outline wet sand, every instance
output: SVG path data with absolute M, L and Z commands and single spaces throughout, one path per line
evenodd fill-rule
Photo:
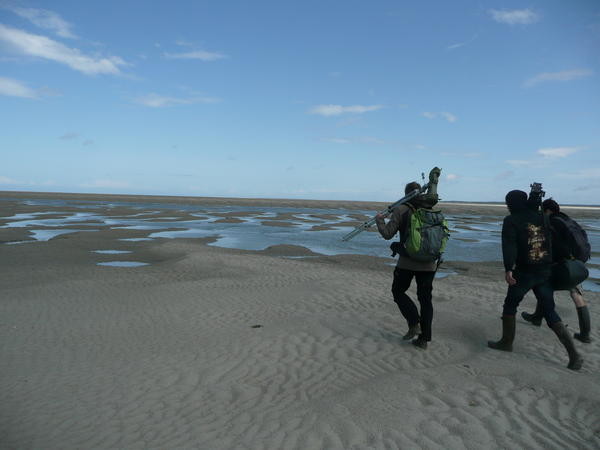
M 390 297 L 392 271 L 388 259 L 353 255 L 323 256 L 299 246 L 274 246 L 261 251 L 226 249 L 207 245 L 212 239 L 160 239 L 132 242 L 118 239 L 146 237 L 152 231 L 104 228 L 94 231 L 62 235 L 45 242 L 0 245 L 0 424 L 0 448 L 17 449 L 113 448 L 291 449 L 435 448 L 454 449 L 508 448 L 593 449 L 600 448 L 600 307 L 600 294 L 586 292 L 592 319 L 592 344 L 576 344 L 586 361 L 579 374 L 568 370 L 565 351 L 547 326 L 537 328 L 519 319 L 513 353 L 488 350 L 486 340 L 499 338 L 501 306 L 506 290 L 501 263 L 444 263 L 443 270 L 455 274 L 435 281 L 433 341 L 425 352 L 401 340 L 407 327 Z M 572 331 L 578 330 L 576 312 L 566 292 L 556 294 L 558 312 Z M 0 205 L 0 217 L 47 210 L 4 200 Z M 158 211 L 150 206 L 146 212 L 123 207 L 98 209 L 102 215 L 130 215 Z M 0 229 L 0 241 L 27 239 L 26 229 Z M 142 267 L 104 267 L 97 262 L 130 261 L 150 263 Z M 159 211 L 155 217 L 188 216 L 185 212 Z M 521 309 L 532 310 L 535 302 L 529 293 Z M 125 254 L 97 254 L 96 250 L 131 251 Z M 476 215 L 487 210 L 469 206 Z M 415 298 L 414 285 L 408 293 Z

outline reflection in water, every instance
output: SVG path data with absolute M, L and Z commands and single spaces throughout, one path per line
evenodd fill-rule
M 32 234 L 32 238 L 38 241 L 47 241 L 55 237 L 60 235 L 67 234 L 84 231 L 97 231 L 95 230 L 68 229 L 60 229 L 58 230 L 27 230 Z
M 391 254 L 389 247 L 391 241 L 385 241 L 375 232 L 363 232 L 347 243 L 340 239 L 353 228 L 342 224 L 360 216 L 371 217 L 375 211 L 359 210 L 291 208 L 280 207 L 216 206 L 206 207 L 180 204 L 83 202 L 71 203 L 57 200 L 27 201 L 30 205 L 55 207 L 74 206 L 84 211 L 76 213 L 62 213 L 66 217 L 55 219 L 43 219 L 40 213 L 13 216 L 4 227 L 30 227 L 42 226 L 60 228 L 55 230 L 33 230 L 35 240 L 50 239 L 58 234 L 78 232 L 83 230 L 68 230 L 59 227 L 83 221 L 96 223 L 115 228 L 152 231 L 147 237 L 123 238 L 118 240 L 131 242 L 152 240 L 158 238 L 197 238 L 214 237 L 215 241 L 209 245 L 250 250 L 261 250 L 274 245 L 295 245 L 305 247 L 314 252 L 326 255 L 345 254 L 357 254 L 386 257 Z M 499 261 L 501 257 L 500 235 L 502 220 L 500 216 L 449 215 L 447 215 L 452 234 L 443 259 L 449 261 Z M 600 221 L 587 219 L 585 221 L 593 250 L 600 248 L 600 232 L 594 230 L 600 229 Z M 88 210 L 117 206 L 126 207 L 141 211 L 136 214 L 108 216 Z M 263 220 L 273 218 L 291 225 L 287 227 L 262 225 Z M 223 218 L 223 212 L 229 217 L 236 217 L 236 212 L 244 222 L 237 223 L 215 222 Z M 185 213 L 185 219 L 175 221 L 172 217 L 160 218 L 157 214 L 166 212 L 171 217 L 176 211 Z M 328 225 L 331 229 L 311 231 L 314 225 Z
M 139 262 L 131 261 L 113 261 L 111 262 L 104 262 L 98 263 L 96 264 L 102 266 L 123 267 L 137 267 L 149 265 L 148 263 Z

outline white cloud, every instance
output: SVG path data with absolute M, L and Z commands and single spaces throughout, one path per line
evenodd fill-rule
M 514 175 L 514 171 L 510 170 L 507 170 L 497 174 L 494 178 L 495 181 L 502 181 L 507 179 L 513 176 Z
M 458 120 L 458 118 L 454 115 L 448 112 L 442 112 L 439 114 L 449 122 L 454 122 Z
M 359 105 L 347 106 L 335 105 L 329 104 L 331 105 L 317 105 L 307 112 L 311 114 L 315 114 L 325 116 L 335 116 L 347 113 L 361 114 L 366 112 L 375 111 L 383 108 L 383 105 L 375 105 L 367 106 Z
M 496 22 L 512 25 L 516 25 L 520 24 L 525 25 L 534 23 L 538 21 L 540 17 L 536 12 L 530 9 L 500 10 L 493 9 L 488 11 Z
M 385 145 L 386 141 L 374 137 L 368 136 L 353 138 L 352 139 L 342 138 L 322 138 L 321 141 L 339 144 L 348 144 L 355 143 L 371 145 Z
M 517 167 L 527 167 L 536 164 L 536 162 L 535 161 L 527 160 L 507 160 L 506 162 L 511 165 Z
M 474 41 L 478 37 L 477 34 L 470 39 L 464 42 L 455 43 L 448 46 L 447 47 L 448 50 L 453 50 L 464 46 L 469 44 Z
M 203 61 L 213 61 L 228 58 L 228 56 L 224 54 L 217 52 L 212 52 L 201 50 L 192 51 L 183 53 L 164 53 L 164 57 L 168 59 L 197 59 Z
M 73 38 L 77 37 L 71 32 L 71 25 L 67 22 L 57 13 L 47 10 L 31 8 L 13 7 L 6 7 L 16 14 L 28 20 L 38 27 L 50 30 L 54 32 L 59 36 L 66 38 Z
M 458 120 L 457 116 L 451 113 L 447 112 L 424 112 L 423 111 L 422 116 L 427 118 L 430 119 L 434 119 L 439 117 L 443 118 L 449 122 L 452 123 Z
M 467 44 L 465 43 L 458 43 L 447 46 L 448 51 L 449 50 L 451 50 L 462 47 L 463 46 Z
M 134 101 L 139 104 L 150 107 L 154 107 L 154 108 L 171 106 L 181 104 L 211 103 L 216 103 L 220 101 L 220 99 L 211 97 L 200 97 L 178 98 L 166 96 L 162 96 L 154 93 L 152 93 L 136 98 Z
M 348 139 L 342 138 L 322 138 L 321 140 L 324 142 L 326 142 L 338 144 L 350 144 L 352 141 Z
M 0 77 L 0 95 L 10 96 L 35 99 L 39 96 L 34 90 L 28 87 L 23 83 L 17 80 L 6 78 Z
M 455 157 L 466 158 L 477 158 L 482 156 L 483 154 L 479 152 L 467 152 L 463 153 L 453 152 L 441 152 L 440 155 L 445 156 Z
M 446 179 L 451 181 L 454 180 L 458 179 L 459 177 L 458 175 L 454 174 L 447 174 L 446 177 Z
M 537 150 L 537 153 L 547 158 L 563 158 L 568 156 L 578 151 L 580 149 L 576 147 L 557 147 L 553 148 L 544 148 Z
M 525 81 L 523 85 L 525 87 L 531 87 L 536 85 L 542 82 L 553 81 L 569 81 L 586 77 L 592 75 L 594 71 L 587 69 L 574 69 L 570 70 L 555 72 L 549 72 L 541 73 Z
M 579 171 L 573 172 L 561 173 L 557 174 L 558 177 L 565 178 L 577 178 L 584 179 L 582 178 L 600 179 L 600 168 L 587 168 L 585 169 L 580 169 Z
M 383 140 L 375 137 L 369 136 L 363 136 L 365 137 L 361 137 L 357 140 L 361 143 L 366 144 L 385 145 L 386 141 Z
M 70 133 L 65 133 L 65 134 L 60 136 L 59 139 L 64 140 L 71 140 L 75 139 L 79 137 L 79 135 L 78 133 L 68 132 Z
M 44 36 L 29 33 L 0 24 L 0 42 L 4 42 L 21 54 L 50 60 L 64 64 L 73 69 L 89 75 L 100 74 L 120 74 L 119 66 L 127 65 L 121 58 L 113 56 L 103 58 L 91 57 L 83 54 L 77 49 L 68 47 L 58 42 Z
M 0 184 L 18 184 L 17 181 L 5 176 L 0 176 Z
M 99 179 L 80 185 L 81 187 L 90 188 L 108 188 L 112 189 L 117 188 L 125 188 L 130 186 L 129 182 L 114 180 L 102 179 Z

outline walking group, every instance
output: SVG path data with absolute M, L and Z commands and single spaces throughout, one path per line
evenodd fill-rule
M 554 290 L 568 290 L 577 310 L 580 331 L 573 336 L 582 343 L 590 343 L 590 315 L 579 284 L 589 275 L 583 263 L 590 258 L 591 250 L 585 231 L 572 219 L 561 211 L 558 203 L 552 199 L 541 201 L 544 194 L 539 183 L 533 183 L 530 194 L 520 190 L 509 191 L 504 200 L 510 214 L 504 218 L 502 228 L 502 249 L 505 278 L 508 288 L 502 311 L 502 337 L 497 341 L 488 341 L 488 348 L 511 352 L 515 335 L 517 308 L 527 293 L 532 290 L 538 303 L 533 313 L 522 312 L 523 319 L 534 325 L 540 326 L 543 318 L 568 352 L 568 369 L 579 370 L 583 364 L 583 359 L 577 350 L 573 339 L 555 309 Z M 448 228 L 442 214 L 431 209 L 437 201 L 437 187 L 433 196 L 419 195 L 392 209 L 386 223 L 384 214 L 378 214 L 375 219 L 379 233 L 386 239 L 392 239 L 399 231 L 400 241 L 392 244 L 392 250 L 399 255 L 393 278 L 392 290 L 393 298 L 409 327 L 403 339 L 412 341 L 412 345 L 425 350 L 432 338 L 432 321 L 433 317 L 432 294 L 433 281 L 448 237 Z M 416 281 L 419 309 L 406 293 L 414 277 Z M 417 182 L 406 184 L 405 195 L 422 188 Z M 437 185 L 438 168 L 434 177 L 430 174 L 430 186 Z M 414 242 L 421 248 L 421 253 L 414 251 Z

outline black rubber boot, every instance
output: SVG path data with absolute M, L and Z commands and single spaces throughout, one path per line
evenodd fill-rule
M 409 340 L 420 334 L 421 332 L 420 324 L 417 322 L 418 323 L 414 325 L 409 327 L 409 329 L 405 335 L 403 336 L 403 340 Z
M 412 344 L 418 348 L 423 349 L 423 350 L 427 349 L 428 343 L 428 342 L 420 337 L 417 338 L 412 340 Z
M 498 350 L 507 351 L 512 351 L 512 345 L 515 336 L 516 318 L 514 315 L 502 315 L 503 327 L 503 333 L 502 338 L 498 341 L 488 341 L 488 347 Z
M 551 327 L 567 351 L 569 358 L 569 363 L 567 367 L 572 370 L 578 370 L 582 367 L 583 363 L 583 359 L 576 350 L 574 343 L 569 333 L 566 328 L 562 322 L 557 322 L 553 324 L 552 323 Z
M 531 313 L 523 312 L 521 314 L 522 318 L 527 321 L 536 326 L 541 326 L 543 315 L 539 301 L 536 305 L 536 309 L 535 309 L 534 313 L 529 314 Z
M 591 339 L 589 335 L 591 326 L 590 325 L 590 318 L 589 311 L 587 305 L 582 307 L 578 307 L 577 310 L 579 325 L 580 332 L 574 334 L 574 338 L 584 343 L 590 343 Z

